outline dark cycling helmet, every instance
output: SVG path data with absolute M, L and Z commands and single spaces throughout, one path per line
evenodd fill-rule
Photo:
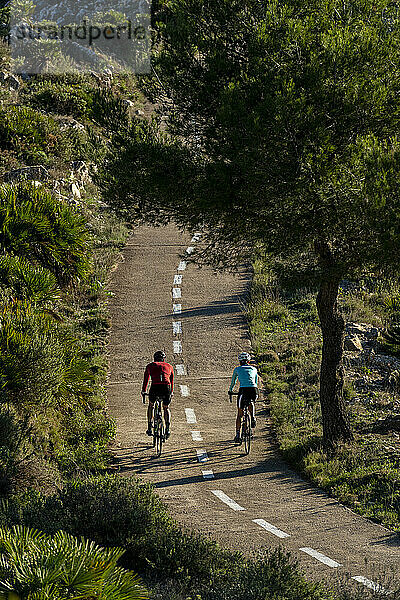
M 166 355 L 164 351 L 156 351 L 154 355 L 154 361 L 157 362 L 164 362 L 166 358 Z

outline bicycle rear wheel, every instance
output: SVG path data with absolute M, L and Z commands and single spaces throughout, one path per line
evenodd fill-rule
M 158 457 L 161 455 L 163 442 L 164 440 L 164 426 L 161 420 L 158 424 L 157 430 L 156 445 L 156 453 Z
M 251 445 L 251 426 L 250 417 L 248 413 L 246 413 L 243 423 L 243 432 L 242 439 L 244 439 L 244 441 L 245 453 L 248 455 L 250 451 Z

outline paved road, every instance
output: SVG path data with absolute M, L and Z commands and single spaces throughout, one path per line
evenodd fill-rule
M 382 582 L 386 589 L 393 589 L 395 582 L 380 578 L 384 571 L 400 584 L 400 557 L 399 538 L 382 527 L 361 518 L 297 476 L 278 457 L 272 444 L 268 417 L 259 403 L 257 433 L 249 457 L 233 444 L 235 408 L 228 401 L 226 392 L 238 352 L 251 348 L 242 309 L 251 274 L 245 271 L 235 274 L 216 274 L 209 268 L 199 269 L 185 260 L 201 240 L 182 234 L 173 226 L 162 228 L 141 227 L 133 235 L 124 252 L 124 260 L 115 272 L 111 288 L 115 295 L 111 304 L 112 328 L 109 349 L 110 370 L 108 392 L 110 414 L 117 422 L 116 462 L 122 473 L 137 474 L 145 480 L 152 482 L 179 522 L 208 534 L 228 547 L 251 552 L 260 548 L 281 545 L 294 554 L 307 574 L 314 578 L 336 577 L 347 573 L 361 589 Z M 146 425 L 145 409 L 139 400 L 143 370 L 156 349 L 165 349 L 169 361 L 179 372 L 173 404 L 172 434 L 160 459 L 156 458 L 145 433 Z

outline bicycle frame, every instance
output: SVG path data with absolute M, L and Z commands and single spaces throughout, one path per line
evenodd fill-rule
M 156 449 L 156 453 L 158 457 L 161 455 L 162 449 L 163 444 L 165 440 L 165 436 L 164 423 L 162 413 L 162 407 L 163 397 L 156 396 L 155 399 L 153 411 L 153 419 L 154 423 L 153 430 L 153 445 Z M 142 395 L 143 397 L 143 403 L 145 403 L 145 397 L 150 395 L 147 393 Z
M 241 439 L 244 440 L 245 448 L 245 453 L 249 454 L 251 446 L 251 440 L 252 436 L 250 416 L 248 408 L 248 403 L 243 408 L 243 414 L 241 422 Z M 229 392 L 230 400 L 232 404 L 232 396 L 239 396 L 239 393 Z

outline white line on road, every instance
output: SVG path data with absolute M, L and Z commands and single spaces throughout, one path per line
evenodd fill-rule
M 207 480 L 212 479 L 214 479 L 214 474 L 212 470 L 204 470 L 202 471 L 203 477 L 203 479 Z
M 182 311 L 182 305 L 180 304 L 173 304 L 173 313 L 176 314 L 180 314 Z
M 176 299 L 181 298 L 181 288 L 178 288 L 174 287 L 172 291 L 173 298 Z
M 192 440 L 195 441 L 203 441 L 203 439 L 201 435 L 201 432 L 197 430 L 193 430 L 192 432 L 191 430 Z
M 368 579 L 362 576 L 355 576 L 351 578 L 376 592 L 388 595 L 392 593 L 379 584 Z
M 200 463 L 207 462 L 209 459 L 207 453 L 204 449 L 196 449 L 198 460 Z
M 181 375 L 179 376 L 185 375 L 187 374 L 186 369 L 184 364 L 177 364 L 176 367 L 176 371 L 177 375 Z
M 194 252 L 194 247 L 191 246 L 186 249 L 186 253 L 190 255 L 191 254 Z
M 172 323 L 173 327 L 173 334 L 177 335 L 182 333 L 182 322 L 180 321 L 175 321 Z
M 304 547 L 299 549 L 317 560 L 330 567 L 335 568 L 341 566 L 341 564 L 328 557 L 321 553 L 313 549 L 308 547 Z
M 173 350 L 174 354 L 181 354 L 182 352 L 182 342 L 179 340 L 175 341 L 173 341 Z
M 232 510 L 238 511 L 242 511 L 247 510 L 238 504 L 228 496 L 221 490 L 211 490 L 211 492 L 223 502 L 229 506 Z
M 183 276 L 181 275 L 175 275 L 174 278 L 174 285 L 180 285 L 182 284 L 182 280 Z
M 286 533 L 263 519 L 254 519 L 253 522 L 257 524 L 261 527 L 268 531 L 270 533 L 278 537 L 283 539 L 284 538 L 290 537 L 290 534 Z
M 188 424 L 192 424 L 197 423 L 197 419 L 194 410 L 190 408 L 185 408 L 185 412 L 187 421 Z
M 186 269 L 187 263 L 186 261 L 180 261 L 178 267 L 178 271 L 184 271 Z
M 187 385 L 180 385 L 180 389 L 182 397 L 187 397 L 191 394 L 189 394 L 189 389 Z

